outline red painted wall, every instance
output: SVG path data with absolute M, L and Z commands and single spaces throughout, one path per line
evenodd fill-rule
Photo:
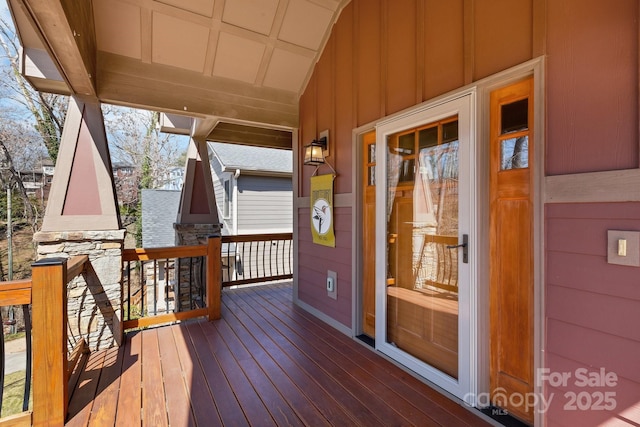
M 640 268 L 607 264 L 607 230 L 640 230 L 640 203 L 595 203 L 591 204 L 551 204 L 546 207 L 547 284 L 546 288 L 547 338 L 545 357 L 550 372 L 570 375 L 565 382 L 541 381 L 547 388 L 547 397 L 553 396 L 551 409 L 547 417 L 549 426 L 597 425 L 605 423 L 640 421 Z M 615 393 L 613 410 L 565 410 L 573 407 L 571 393 L 582 397 L 582 405 L 586 404 L 588 399 L 600 399 L 599 393 Z M 600 387 L 584 386 L 580 376 L 583 371 L 599 373 L 601 368 L 617 377 L 616 385 Z
M 638 0 L 619 0 L 614 3 L 600 0 L 564 0 L 548 2 L 547 35 L 548 62 L 547 67 L 547 121 L 546 174 L 551 175 L 607 170 L 637 168 L 639 155 L 638 144 Z
M 352 218 L 356 213 L 356 188 L 352 188 L 353 170 L 352 130 L 540 55 L 545 55 L 545 175 L 639 168 L 639 28 L 640 8 L 637 0 L 618 0 L 614 3 L 602 0 L 494 0 L 353 0 L 343 11 L 300 102 L 300 129 L 299 152 L 324 129 L 330 129 L 332 145 L 330 161 L 337 169 L 335 192 L 353 200 L 336 209 L 336 248 L 325 248 L 311 243 L 308 207 L 299 208 L 299 266 L 298 289 L 300 300 L 349 327 L 351 326 L 352 288 Z M 603 423 L 640 423 L 640 269 L 606 264 L 606 230 L 611 229 L 640 230 L 640 203 L 591 203 L 587 204 L 547 204 L 545 208 L 545 365 L 552 372 L 575 374 L 581 368 L 617 373 L 616 409 L 600 411 L 564 410 L 566 392 L 580 392 L 613 391 L 607 387 L 599 389 L 579 387 L 574 380 L 546 390 L 556 398 L 545 418 L 547 425 L 585 426 Z M 327 269 L 338 271 L 338 301 L 328 299 L 324 286 Z M 309 197 L 309 178 L 314 168 L 301 167 L 298 197 Z

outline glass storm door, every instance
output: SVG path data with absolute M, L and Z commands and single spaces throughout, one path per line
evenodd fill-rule
M 466 110 L 460 111 L 467 103 L 464 98 L 451 105 L 441 106 L 428 115 L 437 117 L 416 123 L 413 127 L 394 130 L 391 125 L 379 141 L 385 141 L 383 167 L 386 185 L 380 185 L 387 193 L 376 199 L 384 201 L 384 213 L 378 216 L 384 223 L 384 243 L 378 254 L 383 256 L 384 276 L 377 275 L 376 281 L 381 301 L 377 308 L 376 319 L 382 319 L 376 326 L 376 343 L 380 343 L 379 349 L 428 379 L 460 397 L 469 392 L 470 374 L 469 273 L 470 161 L 470 128 Z

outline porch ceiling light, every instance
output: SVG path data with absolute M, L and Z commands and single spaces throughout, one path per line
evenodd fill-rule
M 328 136 L 323 136 L 317 140 L 313 140 L 310 144 L 305 146 L 304 165 L 310 165 L 317 166 L 321 165 L 325 163 L 324 152 L 327 148 L 328 142 Z

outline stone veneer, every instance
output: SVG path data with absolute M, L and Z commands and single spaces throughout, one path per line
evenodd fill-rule
M 174 228 L 176 232 L 176 246 L 207 245 L 208 236 L 220 236 L 221 232 L 222 224 L 182 224 L 174 223 Z M 180 289 L 176 289 L 179 296 L 179 311 L 183 311 L 191 309 L 192 302 L 189 299 L 190 291 L 192 296 L 198 296 L 204 293 L 205 279 L 196 274 L 190 274 L 190 267 L 189 263 L 185 262 L 180 265 L 179 277 Z M 203 271 L 198 264 L 202 261 L 194 258 L 194 265 L 191 267 L 196 271 Z M 203 304 L 203 302 L 198 303 Z
M 68 258 L 77 255 L 89 255 L 90 266 L 85 274 L 79 276 L 70 282 L 67 289 L 68 303 L 68 332 L 70 349 L 83 336 L 91 350 L 105 349 L 121 343 L 122 335 L 120 318 L 122 299 L 121 283 L 122 279 L 122 253 L 124 246 L 125 230 L 109 230 L 103 231 L 38 232 L 34 236 L 34 241 L 38 244 L 37 259 L 57 257 Z

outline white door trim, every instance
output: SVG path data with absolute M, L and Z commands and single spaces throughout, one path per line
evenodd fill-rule
M 477 345 L 477 251 L 476 188 L 474 184 L 476 173 L 476 149 L 475 145 L 476 125 L 476 93 L 475 86 L 453 95 L 430 103 L 426 103 L 378 123 L 376 127 L 377 153 L 376 224 L 376 349 L 396 360 L 403 365 L 472 406 L 475 406 L 477 361 L 476 351 Z M 386 137 L 391 134 L 449 117 L 457 114 L 459 125 L 459 181 L 464 182 L 459 191 L 459 239 L 464 234 L 469 234 L 469 264 L 459 263 L 459 267 L 458 366 L 458 376 L 457 380 L 386 342 L 386 274 L 387 215 L 386 208 L 387 197 L 386 176 Z

